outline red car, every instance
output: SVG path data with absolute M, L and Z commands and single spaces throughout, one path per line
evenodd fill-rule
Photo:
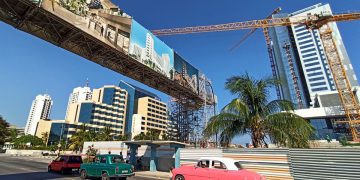
M 172 180 L 265 180 L 265 177 L 257 173 L 246 170 L 242 168 L 239 162 L 229 158 L 221 158 L 211 157 L 209 158 L 201 158 L 195 166 L 182 166 L 178 168 L 172 170 Z
M 82 165 L 82 159 L 80 155 L 61 155 L 54 160 L 48 165 L 48 172 L 57 171 L 55 172 L 60 172 L 63 174 L 67 172 L 76 171 L 77 173 L 80 168 L 81 163 Z

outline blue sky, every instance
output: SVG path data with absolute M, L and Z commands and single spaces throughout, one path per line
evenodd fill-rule
M 131 32 L 130 43 L 133 44 L 137 44 L 142 47 L 145 48 L 146 46 L 146 37 L 147 33 L 150 33 L 154 40 L 154 48 L 158 55 L 160 56 L 163 54 L 168 54 L 170 58 L 170 65 L 173 66 L 174 62 L 174 57 L 172 48 L 171 48 L 168 46 L 157 37 L 156 37 L 152 34 L 145 28 L 135 20 L 132 21 Z
M 75 87 L 85 85 L 85 80 L 89 78 L 91 87 L 96 88 L 106 85 L 117 84 L 121 79 L 159 94 L 164 101 L 168 102 L 168 96 L 147 87 L 139 83 L 46 42 L 0 22 L 0 112 L 10 123 L 20 126 L 25 126 L 31 103 L 37 94 L 48 92 L 52 97 L 54 101 L 51 117 L 53 119 L 64 119 L 69 94 Z M 228 0 L 217 1 L 201 0 L 172 0 L 170 4 L 168 0 L 154 0 L 150 1 L 138 0 L 114 0 L 124 11 L 132 16 L 141 24 L 148 29 L 154 29 L 224 23 L 264 18 L 276 8 L 281 6 L 284 12 L 292 12 L 320 2 L 330 3 L 334 12 L 338 12 L 360 10 L 360 0 L 348 0 L 344 1 L 338 0 L 319 1 L 307 0 L 254 0 L 250 1 Z M 229 32 L 209 33 L 161 37 L 160 39 L 172 48 L 193 65 L 204 73 L 212 80 L 214 88 L 219 100 L 218 108 L 222 107 L 234 97 L 224 89 L 224 84 L 227 78 L 247 72 L 255 77 L 263 77 L 271 75 L 270 67 L 263 35 L 259 30 L 245 42 L 234 52 L 228 51 L 247 31 L 233 31 Z M 356 73 L 360 79 L 360 53 L 359 49 L 360 35 L 360 21 L 338 23 L 339 29 Z

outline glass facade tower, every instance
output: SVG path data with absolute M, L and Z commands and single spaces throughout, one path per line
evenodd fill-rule
M 278 77 L 283 83 L 281 86 L 281 98 L 291 101 L 298 106 L 298 102 L 292 78 L 291 70 L 289 66 L 288 59 L 283 48 L 285 43 L 290 43 L 291 54 L 294 66 L 294 70 L 298 81 L 301 96 L 304 104 L 303 108 L 312 107 L 314 103 L 314 99 L 318 93 L 337 91 L 333 79 L 326 57 L 319 32 L 318 30 L 313 30 L 307 29 L 305 25 L 294 25 L 287 27 L 278 27 L 270 28 L 270 34 L 272 41 L 276 66 Z M 335 42 L 337 46 L 340 57 L 342 59 L 347 75 L 352 86 L 358 86 L 358 82 L 344 45 L 336 23 L 329 23 L 332 29 Z M 306 16 L 310 14 L 332 14 L 332 12 L 329 4 L 317 4 L 290 14 L 273 15 L 274 18 L 283 17 L 297 17 Z

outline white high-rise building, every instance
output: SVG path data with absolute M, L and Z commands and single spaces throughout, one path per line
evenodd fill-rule
M 31 108 L 29 114 L 24 133 L 26 134 L 24 135 L 35 135 L 37 127 L 38 121 L 41 119 L 49 119 L 51 109 L 53 102 L 48 94 L 43 94 L 45 95 L 40 95 L 36 96 L 35 100 L 33 100 Z
M 67 108 L 65 120 L 67 118 L 70 105 L 73 104 L 82 102 L 87 101 L 92 99 L 92 92 L 90 88 L 90 87 L 85 86 L 87 87 L 80 87 L 74 88 L 72 93 L 70 94 Z
M 146 56 L 151 59 L 154 59 L 154 40 L 150 34 L 148 33 L 147 32 L 146 39 Z

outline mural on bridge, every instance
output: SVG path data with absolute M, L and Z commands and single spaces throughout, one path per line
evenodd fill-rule
M 181 84 L 186 87 L 190 87 L 194 92 L 199 93 L 199 71 L 195 67 L 190 64 L 179 55 L 175 52 L 174 55 L 174 67 L 175 71 L 174 76 L 174 80 L 179 82 Z
M 174 51 L 163 42 L 149 31 L 134 20 L 132 20 L 132 24 L 131 28 L 130 39 L 129 55 L 135 59 L 146 65 L 152 69 L 166 76 L 171 79 L 173 79 L 174 69 Z

